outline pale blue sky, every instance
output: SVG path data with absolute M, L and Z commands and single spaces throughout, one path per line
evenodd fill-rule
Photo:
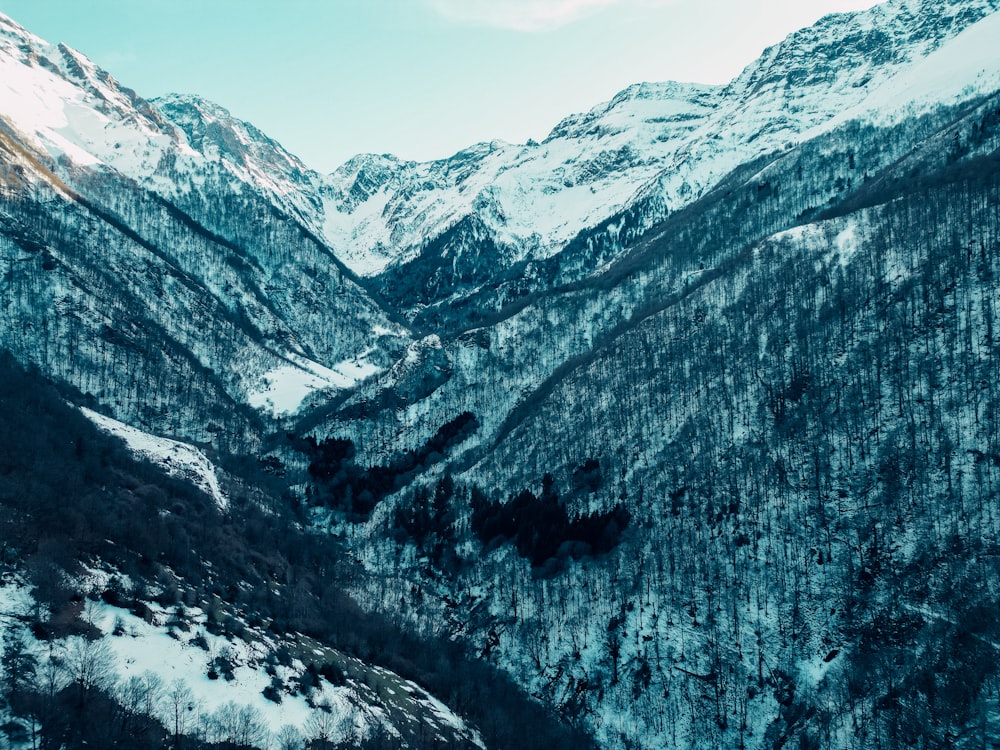
M 0 10 L 41 37 L 77 48 L 146 98 L 171 92 L 196 93 L 212 99 L 264 130 L 315 169 L 327 172 L 358 152 L 392 153 L 411 159 L 441 158 L 475 142 L 497 138 L 515 142 L 543 138 L 561 118 L 606 100 L 632 82 L 669 79 L 719 83 L 730 80 L 768 45 L 829 12 L 870 7 L 876 0 L 85 0 L 0 0 Z

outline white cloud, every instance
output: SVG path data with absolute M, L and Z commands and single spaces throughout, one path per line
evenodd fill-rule
M 567 25 L 601 10 L 615 6 L 660 5 L 668 4 L 675 0 L 424 0 L 430 7 L 447 19 L 456 22 L 530 32 L 550 30 Z

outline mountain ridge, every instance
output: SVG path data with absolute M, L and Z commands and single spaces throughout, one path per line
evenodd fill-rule
M 117 486 L 116 510 L 140 497 L 158 528 L 193 523 L 200 503 L 232 518 L 234 543 L 262 583 L 249 590 L 229 568 L 213 590 L 253 627 L 256 615 L 278 612 L 276 628 L 302 614 L 286 600 L 342 610 L 334 637 L 363 648 L 366 678 L 396 632 L 440 637 L 506 673 L 526 696 L 605 747 L 875 748 L 1000 743 L 1000 677 L 994 657 L 998 532 L 997 285 L 999 270 L 1000 0 L 893 0 L 868 12 L 832 15 L 772 47 L 727 86 L 639 83 L 585 113 L 567 116 L 542 143 L 485 142 L 429 164 L 363 154 L 320 176 L 254 127 L 196 96 L 143 101 L 75 53 L 0 23 L 0 245 L 0 347 L 71 389 L 71 400 L 146 433 L 141 442 L 185 450 L 158 435 L 200 447 L 184 454 L 205 478 L 210 460 L 231 500 L 190 500 L 169 477 Z M 176 553 L 192 581 L 214 575 L 220 551 L 153 546 L 155 562 Z M 344 570 L 329 598 L 313 585 L 326 563 L 298 562 L 298 545 Z M 469 708 L 460 690 L 423 662 L 448 705 Z M 375 630 L 355 611 L 383 614 L 401 630 Z M 271 559 L 268 532 L 299 540 Z M 0 491 L 0 501 L 33 514 L 28 496 Z M 185 588 L 190 606 L 209 613 L 205 590 Z M 17 580 L 53 580 L 14 560 Z M 101 560 L 58 559 L 68 573 Z M 0 458 L 20 466 L 26 458 L 9 446 Z

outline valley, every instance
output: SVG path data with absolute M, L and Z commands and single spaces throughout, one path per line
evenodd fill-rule
M 145 100 L 66 45 L 51 45 L 0 15 L 0 425 L 0 625 L 4 633 L 0 733 L 11 747 L 421 747 L 776 748 L 991 747 L 1000 743 L 998 588 L 1000 201 L 1000 4 L 993 0 L 891 0 L 866 11 L 831 15 L 770 48 L 727 86 L 645 82 L 557 125 L 543 142 L 478 144 L 434 163 L 360 154 L 331 174 L 316 173 L 258 129 L 198 96 Z

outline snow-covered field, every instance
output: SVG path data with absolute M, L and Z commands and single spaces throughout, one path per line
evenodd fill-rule
M 318 390 L 342 390 L 351 388 L 361 381 L 380 372 L 379 368 L 365 361 L 363 356 L 353 360 L 346 360 L 331 367 L 326 367 L 303 357 L 289 354 L 289 363 L 273 368 L 262 376 L 259 388 L 249 391 L 247 397 L 248 403 L 255 408 L 279 417 L 293 414 L 298 411 L 307 397 Z

